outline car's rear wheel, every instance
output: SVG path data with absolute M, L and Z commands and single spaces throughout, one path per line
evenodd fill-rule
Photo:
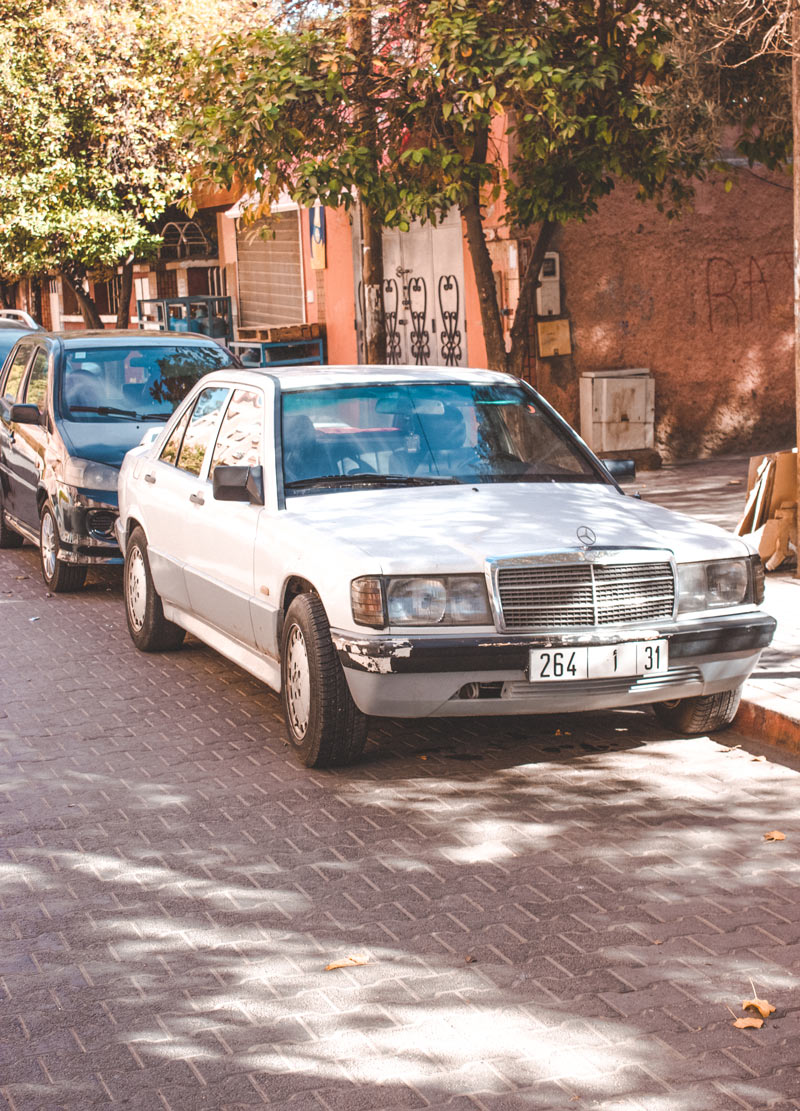
M 367 718 L 355 705 L 330 635 L 330 629 L 323 605 L 316 594 L 302 594 L 295 598 L 289 607 L 283 627 L 281 652 L 282 698 L 289 741 L 301 762 L 310 768 L 349 764 L 361 755 L 366 740 Z
M 23 537 L 6 523 L 5 518 L 2 489 L 0 487 L 0 549 L 6 549 L 19 548 L 23 543 Z
M 126 608 L 126 617 L 129 633 L 136 647 L 143 652 L 170 651 L 180 647 L 185 637 L 185 630 L 165 618 L 161 599 L 154 587 L 148 558 L 145 534 L 138 526 L 132 532 L 127 544 L 123 577 Z
M 661 723 L 674 730 L 690 735 L 699 735 L 724 729 L 731 725 L 738 709 L 741 695 L 741 686 L 731 690 L 712 694 L 656 703 L 653 707 L 656 716 Z
M 54 593 L 60 593 L 76 591 L 82 588 L 86 579 L 87 565 L 68 563 L 59 558 L 61 546 L 55 514 L 49 504 L 45 504 L 41 510 L 39 545 L 40 562 L 43 579 L 48 589 Z

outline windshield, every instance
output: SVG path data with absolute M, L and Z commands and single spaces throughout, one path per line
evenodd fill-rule
M 66 351 L 61 388 L 62 409 L 70 419 L 77 421 L 137 420 L 166 420 L 199 379 L 209 372 L 231 364 L 226 350 L 216 344 L 184 344 L 172 342 L 157 346 L 146 344 L 141 345 L 74 348 Z
M 436 383 L 317 389 L 285 393 L 281 404 L 284 453 L 284 481 L 287 493 L 300 493 L 327 488 L 454 483 L 576 481 L 604 481 L 572 437 L 541 408 L 535 396 L 521 386 Z

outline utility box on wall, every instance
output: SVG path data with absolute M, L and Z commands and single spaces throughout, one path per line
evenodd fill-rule
M 538 317 L 557 316 L 561 315 L 560 274 L 560 255 L 556 252 L 546 252 L 539 273 L 539 285 L 536 291 L 536 304 Z
M 585 372 L 580 378 L 580 410 L 581 436 L 596 453 L 653 449 L 655 444 L 654 425 L 654 382 L 647 368 L 611 369 Z

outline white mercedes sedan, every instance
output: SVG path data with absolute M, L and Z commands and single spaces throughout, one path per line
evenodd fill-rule
M 732 722 L 740 690 L 774 633 L 775 621 L 757 608 L 764 597 L 760 558 L 743 540 L 714 527 L 625 495 L 613 476 L 539 394 L 511 376 L 487 371 L 398 367 L 313 367 L 215 371 L 199 382 L 156 438 L 127 453 L 120 476 L 118 538 L 125 555 L 124 588 L 129 635 L 141 651 L 175 649 L 190 632 L 281 693 L 289 741 L 308 767 L 348 763 L 362 752 L 369 715 L 400 717 L 524 714 L 652 705 L 662 722 L 685 733 L 708 732 Z

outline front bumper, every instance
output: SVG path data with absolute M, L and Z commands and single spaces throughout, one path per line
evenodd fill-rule
M 756 610 L 687 622 L 669 622 L 657 627 L 606 629 L 553 635 L 427 636 L 358 636 L 333 630 L 333 639 L 355 702 L 363 713 L 393 717 L 493 715 L 613 708 L 712 693 L 733 688 L 745 681 L 757 664 L 762 649 L 770 643 L 777 623 L 773 617 Z M 662 675 L 553 682 L 529 682 L 529 649 L 607 645 L 652 639 L 669 640 L 669 670 Z
M 59 559 L 69 563 L 90 564 L 118 564 L 123 561 L 116 536 L 116 524 L 118 517 L 117 505 L 79 493 L 67 494 L 62 490 L 54 501 L 54 506 L 58 525 L 60 546 Z

